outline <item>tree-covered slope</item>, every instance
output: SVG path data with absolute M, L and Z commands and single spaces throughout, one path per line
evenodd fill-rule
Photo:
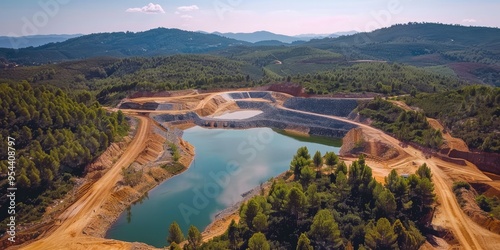
M 421 112 L 411 111 L 406 111 L 401 108 L 396 106 L 390 102 L 376 97 L 373 101 L 361 102 L 357 109 L 360 115 L 361 115 L 372 120 L 372 126 L 379 128 L 386 132 L 392 134 L 399 139 L 406 142 L 414 142 L 429 148 L 439 149 L 443 141 L 442 131 L 436 130 L 432 128 L 426 119 L 425 114 Z
M 471 149 L 500 153 L 500 87 L 476 86 L 469 86 L 462 89 L 438 93 L 424 93 L 416 95 L 416 97 L 408 97 L 404 99 L 408 105 L 419 107 L 425 112 L 426 116 L 439 119 L 445 126 L 453 136 L 463 139 Z
M 460 78 L 498 86 L 498 81 L 491 75 L 498 75 L 500 71 L 500 29 L 484 27 L 470 27 L 455 25 L 448 25 L 433 23 L 410 23 L 406 24 L 400 24 L 366 33 L 359 33 L 354 35 L 313 40 L 302 45 L 336 52 L 342 54 L 351 60 L 365 59 L 382 60 L 404 63 L 420 66 L 441 66 L 453 70 Z
M 44 63 L 58 61 L 71 60 L 101 56 L 121 57 L 140 56 L 150 56 L 167 55 L 183 53 L 202 53 L 235 45 L 248 44 L 248 43 L 211 34 L 205 34 L 174 29 L 158 28 L 142 32 L 124 32 L 102 33 L 92 34 L 70 39 L 66 41 L 58 43 L 52 43 L 35 48 L 13 49 L 0 49 L 0 56 L 20 64 Z
M 432 72 L 412 66 L 400 64 L 394 64 L 378 62 L 369 62 L 367 63 L 357 63 L 338 66 L 327 71 L 320 71 L 316 73 L 299 74 L 295 75 L 293 70 L 284 65 L 274 65 L 272 68 L 291 74 L 291 81 L 300 83 L 305 87 L 307 92 L 311 94 L 325 94 L 339 92 L 372 92 L 392 95 L 409 94 L 413 92 L 436 92 L 454 89 L 467 84 L 455 77 Z
M 145 57 L 136 57 L 120 59 L 107 57 L 93 58 L 77 61 L 73 61 L 60 63 L 0 70 L 0 80 L 13 82 L 25 80 L 33 84 L 50 84 L 72 92 L 76 90 L 90 90 L 94 96 L 98 96 L 101 103 L 106 103 L 111 100 L 117 100 L 125 97 L 128 93 L 136 91 L 154 91 L 175 90 L 191 88 L 198 88 L 202 89 L 215 88 L 244 87 L 251 86 L 263 79 L 263 73 L 261 68 L 239 60 L 233 60 L 218 56 L 208 55 L 175 55 L 170 56 L 143 58 Z
M 72 186 L 72 177 L 82 175 L 84 167 L 99 155 L 114 141 L 128 132 L 128 125 L 121 113 L 109 114 L 96 103 L 88 105 L 69 98 L 67 94 L 60 90 L 52 87 L 32 87 L 28 82 L 10 84 L 0 83 L 0 159 L 0 167 L 2 178 L 0 186 L 5 191 L 9 185 L 5 177 L 10 170 L 15 172 L 15 186 L 19 189 L 16 194 L 17 212 L 16 220 L 18 223 L 40 219 L 47 205 L 67 192 Z M 7 217 L 7 209 L 0 209 L 0 222 Z M 1 207 L 5 208 L 8 203 L 7 197 L 2 196 L 0 203 Z M 15 161 L 8 161 L 9 151 L 15 152 Z M 14 143 L 8 146 L 8 140 Z

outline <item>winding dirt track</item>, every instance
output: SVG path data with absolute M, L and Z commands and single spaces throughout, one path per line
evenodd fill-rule
M 42 250 L 51 249 L 128 249 L 132 246 L 130 243 L 86 236 L 82 234 L 83 229 L 90 221 L 92 216 L 98 213 L 105 200 L 105 198 L 112 194 L 115 185 L 121 177 L 122 168 L 132 163 L 139 155 L 144 150 L 150 125 L 150 121 L 148 118 L 137 116 L 140 121 L 135 137 L 121 157 L 107 173 L 95 183 L 92 186 L 87 193 L 66 210 L 57 220 L 61 222 L 54 231 L 45 233 L 48 235 L 22 249 L 38 249 Z

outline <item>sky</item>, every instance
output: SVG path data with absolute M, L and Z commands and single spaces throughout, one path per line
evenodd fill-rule
M 16 36 L 58 34 L 86 34 L 104 32 L 127 31 L 138 32 L 160 27 L 175 28 L 192 31 L 221 32 L 251 32 L 263 30 L 286 35 L 313 34 L 329 34 L 345 31 L 369 31 L 398 23 L 417 22 L 434 22 L 477 26 L 500 27 L 500 19 L 497 14 L 500 9 L 500 0 L 351 0 L 347 1 L 333 0 L 192 0 L 185 1 L 173 0 L 6 0 L 0 0 L 0 36 Z

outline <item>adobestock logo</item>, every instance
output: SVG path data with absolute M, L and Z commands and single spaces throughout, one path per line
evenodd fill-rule
M 274 133 L 269 129 L 263 129 L 265 130 L 260 130 L 256 136 L 249 135 L 246 140 L 241 142 L 237 147 L 238 155 L 234 155 L 238 160 L 234 160 L 227 163 L 225 169 L 217 172 L 210 172 L 207 180 L 202 187 L 193 188 L 193 194 L 192 202 L 189 204 L 182 203 L 177 206 L 186 224 L 191 224 L 191 216 L 200 214 L 200 212 L 208 207 L 210 203 L 210 199 L 214 199 L 220 196 L 223 190 L 231 183 L 231 179 L 241 174 L 242 174 L 242 164 L 248 164 L 256 161 L 258 153 L 266 149 L 266 146 L 272 142 L 274 138 Z
M 220 20 L 223 21 L 225 18 L 226 13 L 229 12 L 234 11 L 235 8 L 239 6 L 240 6 L 243 1 L 244 0 L 216 0 L 213 5 L 214 5 L 214 8 Z
M 19 49 L 22 45 L 26 45 L 28 43 L 28 39 L 24 36 L 31 36 L 39 34 L 39 30 L 44 27 L 48 25 L 51 19 L 55 17 L 59 12 L 62 6 L 68 4 L 71 0 L 39 0 L 38 3 L 40 10 L 34 13 L 31 18 L 24 17 L 20 18 L 23 24 L 19 33 L 10 32 L 8 35 L 10 38 L 10 42 L 13 49 Z

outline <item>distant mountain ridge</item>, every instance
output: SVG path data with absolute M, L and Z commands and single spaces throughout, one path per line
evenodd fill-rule
M 101 56 L 119 57 L 142 56 L 153 56 L 192 53 L 197 53 L 201 54 L 231 46 L 246 45 L 251 45 L 250 43 L 233 39 L 227 38 L 212 34 L 206 34 L 176 29 L 159 28 L 141 32 L 123 32 L 101 33 L 86 35 L 70 39 L 63 42 L 53 43 L 34 48 L 26 48 L 17 50 L 0 48 L 0 57 L 23 64 L 44 63 L 57 61 L 70 60 Z
M 44 45 L 50 43 L 62 42 L 72 38 L 82 36 L 82 34 L 63 34 L 61 35 L 38 35 L 18 37 L 0 36 L 0 48 L 10 48 L 15 49 L 31 47 L 36 47 Z
M 313 39 L 330 38 L 335 38 L 344 35 L 351 35 L 357 33 L 356 31 L 341 32 L 330 34 L 305 34 L 293 36 L 278 34 L 267 31 L 258 31 L 250 33 L 227 33 L 213 32 L 212 34 L 220 35 L 221 36 L 249 42 L 254 43 L 265 41 L 279 41 L 283 43 L 291 44 L 295 42 L 299 42 L 300 41 L 305 42 L 309 41 Z
M 297 37 L 278 34 L 266 31 L 256 31 L 258 32 L 246 33 L 221 33 L 217 32 L 211 33 L 218 35 L 229 38 L 245 41 L 253 43 L 264 41 L 269 41 L 273 40 L 282 42 L 283 43 L 292 43 L 298 41 L 308 41 L 316 37 Z

